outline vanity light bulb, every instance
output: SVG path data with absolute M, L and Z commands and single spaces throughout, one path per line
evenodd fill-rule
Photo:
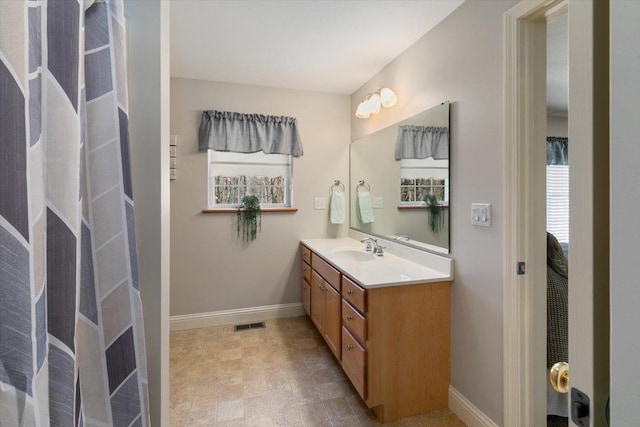
M 367 111 L 366 105 L 366 101 L 362 101 L 358 106 L 355 115 L 359 118 L 364 119 L 369 118 L 371 113 Z
M 390 89 L 386 87 L 385 87 L 380 90 L 380 95 L 382 107 L 389 108 L 396 104 L 397 100 L 397 97 L 395 93 Z
M 370 96 L 370 97 L 367 102 L 368 110 L 371 113 L 376 114 L 380 112 L 381 106 L 381 99 L 379 93 L 375 93 Z

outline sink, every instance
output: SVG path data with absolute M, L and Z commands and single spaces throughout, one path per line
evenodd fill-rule
M 375 255 L 362 251 L 355 250 L 351 249 L 345 249 L 333 252 L 333 259 L 340 261 L 345 261 L 364 262 L 371 261 L 375 259 Z

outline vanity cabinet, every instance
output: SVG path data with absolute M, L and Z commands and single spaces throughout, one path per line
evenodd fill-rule
M 322 334 L 351 382 L 368 407 L 373 409 L 380 421 L 385 422 L 447 407 L 450 376 L 450 282 L 446 281 L 365 288 L 343 271 L 339 271 L 319 255 L 302 244 L 302 251 L 309 251 L 311 262 L 311 318 Z
M 311 309 L 310 317 L 320 332 L 335 356 L 339 361 L 341 358 L 341 298 L 339 290 L 340 288 L 340 273 L 325 261 L 314 254 L 311 254 Z
M 310 251 L 306 248 L 303 247 L 302 254 L 303 261 L 302 264 L 302 274 L 303 278 L 302 282 L 301 299 L 303 308 L 308 315 L 311 315 L 311 280 Z

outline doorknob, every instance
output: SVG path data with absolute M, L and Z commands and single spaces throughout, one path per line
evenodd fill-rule
M 556 392 L 564 394 L 569 392 L 569 366 L 567 362 L 556 362 L 552 367 L 549 373 L 549 380 L 553 388 Z

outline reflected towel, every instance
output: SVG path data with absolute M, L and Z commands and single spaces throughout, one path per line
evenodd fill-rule
M 359 219 L 361 223 L 366 224 L 374 222 L 374 217 L 372 203 L 372 198 L 370 192 L 363 191 L 361 192 L 357 192 L 357 210 Z
M 329 210 L 330 220 L 331 224 L 343 224 L 345 221 L 345 196 L 344 192 L 332 192 L 330 200 L 330 206 Z

